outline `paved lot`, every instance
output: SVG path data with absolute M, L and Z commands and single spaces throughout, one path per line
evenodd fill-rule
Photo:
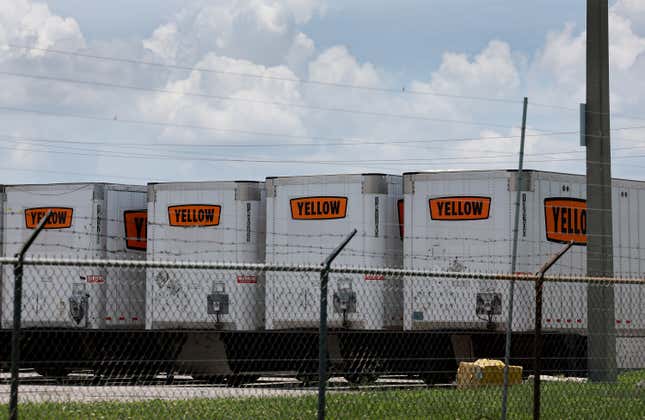
M 58 384 L 36 376 L 22 380 L 19 389 L 19 397 L 21 402 L 74 402 L 119 401 L 140 401 L 153 399 L 172 400 L 202 398 L 229 398 L 252 397 L 285 396 L 296 396 L 316 392 L 312 389 L 297 389 L 285 387 L 280 380 L 272 388 L 271 383 L 262 382 L 262 386 L 233 388 L 217 385 L 200 384 L 186 379 L 178 378 L 174 385 L 166 385 L 160 380 L 156 384 L 146 385 L 138 385 L 121 381 L 111 381 L 104 385 L 92 385 L 91 381 L 82 379 L 76 380 L 72 379 L 63 384 Z M 0 403 L 8 403 L 9 399 L 10 385 L 6 380 L 0 384 Z
M 71 375 L 61 384 L 33 373 L 22 373 L 19 391 L 20 402 L 85 402 L 108 401 L 139 401 L 155 399 L 174 400 L 201 398 L 233 398 L 295 396 L 317 393 L 316 385 L 304 388 L 295 378 L 261 378 L 257 382 L 241 387 L 228 387 L 221 385 L 211 385 L 197 382 L 188 377 L 176 377 L 173 385 L 165 385 L 162 376 L 149 385 L 139 385 L 129 380 L 111 380 L 101 385 L 94 384 L 89 376 Z M 423 383 L 419 381 L 394 378 L 379 379 L 376 384 L 360 388 L 360 390 L 379 390 L 424 387 Z M 0 403 L 8 403 L 10 388 L 8 374 L 4 373 L 0 375 Z M 329 390 L 337 392 L 352 392 L 358 388 L 350 388 L 344 380 L 335 378 L 330 381 Z

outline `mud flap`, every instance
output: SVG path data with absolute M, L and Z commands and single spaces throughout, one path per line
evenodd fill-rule
M 343 359 L 340 348 L 339 337 L 335 334 L 329 334 L 328 337 L 327 343 L 328 361 L 329 359 L 328 368 L 328 373 L 341 370 L 342 372 L 343 363 Z
M 76 323 L 78 326 L 86 318 L 88 310 L 88 303 L 89 295 L 85 291 L 85 285 L 81 283 L 76 283 L 72 286 L 74 287 L 72 295 L 69 299 L 69 315 Z
M 471 362 L 475 360 L 474 354 L 474 350 L 471 335 L 456 335 L 451 335 L 451 341 L 455 358 L 455 361 L 458 367 L 460 362 Z
M 194 376 L 207 377 L 230 375 L 234 373 L 231 369 L 228 361 L 228 357 L 225 344 L 221 338 L 221 334 L 193 332 L 188 334 L 187 340 L 177 358 L 176 365 L 176 372 L 185 373 Z

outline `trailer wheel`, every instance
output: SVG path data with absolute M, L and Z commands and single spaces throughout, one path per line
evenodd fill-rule
M 204 381 L 211 385 L 225 384 L 227 379 L 227 376 L 223 375 L 191 375 L 194 380 L 197 381 Z
M 377 374 L 363 373 L 356 374 L 348 374 L 343 376 L 345 380 L 346 380 L 353 386 L 362 386 L 373 385 L 377 381 L 379 376 Z
M 420 377 L 426 385 L 432 386 L 434 385 L 451 383 L 454 379 L 453 374 L 446 372 L 428 372 L 420 375 Z
M 227 387 L 239 387 L 245 384 L 253 383 L 259 379 L 259 375 L 231 375 L 226 377 L 226 383 Z
M 64 380 L 71 371 L 69 369 L 61 368 L 36 368 L 35 371 L 40 375 L 46 378 L 50 379 L 54 379 L 58 381 Z
M 367 348 L 358 348 L 349 355 L 346 359 L 343 377 L 353 386 L 362 386 L 374 384 L 377 380 L 379 376 L 379 373 L 383 373 L 383 368 L 377 355 L 374 351 Z
M 157 378 L 157 374 L 155 373 L 151 373 L 147 372 L 149 373 L 141 373 L 133 375 L 133 377 L 134 381 L 138 384 L 147 385 L 153 384 L 156 382 Z
M 296 375 L 296 379 L 300 382 L 303 387 L 309 387 L 314 385 L 318 383 L 319 381 L 319 375 L 316 373 L 299 373 L 297 374 Z
M 204 378 L 209 384 L 215 385 L 219 385 L 226 384 L 227 380 L 227 377 L 223 375 L 214 375 L 216 376 L 211 376 Z

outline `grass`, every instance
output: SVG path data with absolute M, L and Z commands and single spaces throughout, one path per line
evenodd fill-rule
M 21 404 L 20 413 L 22 419 L 42 418 L 53 419 L 81 418 L 104 419 L 125 419 L 129 418 L 154 419 L 307 419 L 316 417 L 317 397 L 313 395 L 301 397 L 283 397 L 179 400 L 171 401 L 156 400 L 141 402 L 53 403 Z M 496 419 L 500 417 L 501 391 L 499 387 L 476 389 L 436 389 L 332 393 L 327 396 L 327 411 L 329 419 Z M 645 389 L 635 387 L 636 382 L 645 379 L 645 371 L 623 374 L 615 384 L 544 383 L 542 390 L 542 419 L 645 419 Z M 529 383 L 512 387 L 509 397 L 509 419 L 532 419 L 532 387 Z M 7 406 L 3 405 L 0 418 L 4 419 L 7 415 Z

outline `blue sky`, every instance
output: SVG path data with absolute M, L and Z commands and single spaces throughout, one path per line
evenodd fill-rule
M 543 44 L 546 32 L 560 30 L 564 22 L 571 22 L 582 28 L 585 23 L 585 0 L 548 0 L 519 2 L 510 0 L 404 0 L 393 2 L 377 2 L 364 0 L 329 2 L 325 14 L 317 16 L 303 26 L 304 31 L 323 49 L 340 44 L 347 45 L 358 59 L 374 63 L 406 78 L 425 78 L 440 62 L 442 54 L 446 51 L 458 51 L 473 54 L 482 49 L 490 39 L 503 39 L 511 43 L 515 49 L 530 55 Z M 64 16 L 74 16 L 84 30 L 84 34 L 90 40 L 104 40 L 118 37 L 140 39 L 145 38 L 160 25 L 171 19 L 185 2 L 178 0 L 154 0 L 91 2 L 80 0 L 51 0 L 46 2 L 54 12 Z
M 585 2 L 581 0 L 510 1 L 506 0 L 435 0 L 431 1 L 405 0 L 393 2 L 359 1 L 336 1 L 331 4 L 326 14 L 312 20 L 306 27 L 309 34 L 324 48 L 340 43 L 348 44 L 359 59 L 377 63 L 409 78 L 425 78 L 440 62 L 442 54 L 446 51 L 457 51 L 473 54 L 480 51 L 490 39 L 505 39 L 517 50 L 530 54 L 542 45 L 547 31 L 560 30 L 564 22 L 571 22 L 584 27 L 585 15 Z
M 161 1 L 147 0 L 130 1 L 126 0 L 95 1 L 75 0 L 51 0 L 46 2 L 54 13 L 64 16 L 73 16 L 79 23 L 83 29 L 83 33 L 88 39 L 101 40 L 113 38 L 128 38 L 141 39 L 146 37 L 160 25 L 171 19 L 185 2 L 177 0 L 165 0 Z
M 16 0 L 0 4 L 0 127 L 0 183 L 71 181 L 115 181 L 144 183 L 150 181 L 216 179 L 263 179 L 267 176 L 348 172 L 402 172 L 426 170 L 512 168 L 517 165 L 522 97 L 529 96 L 527 163 L 528 168 L 584 173 L 584 150 L 578 145 L 578 106 L 585 94 L 585 1 L 452 0 L 382 2 L 323 0 L 191 0 L 89 2 L 82 0 Z M 645 156 L 645 98 L 645 1 L 617 0 L 610 3 L 610 39 L 614 176 L 642 178 Z

